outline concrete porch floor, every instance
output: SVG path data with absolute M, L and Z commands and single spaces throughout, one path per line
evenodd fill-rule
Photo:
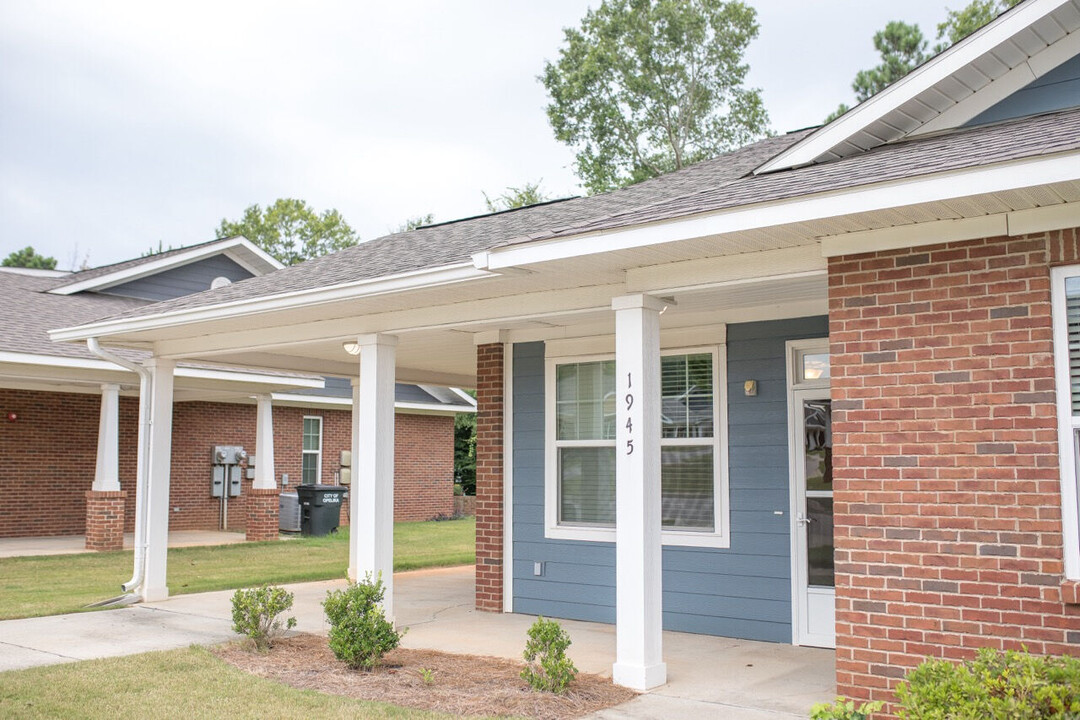
M 834 692 L 834 655 L 832 651 L 669 632 L 664 634 L 664 652 L 668 667 L 668 684 L 617 708 L 593 715 L 600 720 L 729 718 L 733 720 L 805 720 L 813 703 L 832 699 Z M 193 643 L 210 644 L 231 640 L 230 591 L 176 596 L 165 601 L 106 611 L 0 622 L 0 670 L 183 647 Z M 469 566 L 395 574 L 396 621 L 409 628 L 402 646 L 519 659 L 532 615 L 478 613 L 473 608 L 473 568 Z M 614 626 L 563 620 L 573 642 L 568 653 L 580 670 L 609 676 L 615 648 Z M 289 585 L 295 597 L 296 630 L 326 635 L 327 628 L 320 604 L 327 590 L 343 586 L 341 580 Z
M 73 554 L 89 552 L 85 547 L 85 535 L 69 535 L 67 536 L 53 536 L 0 539 L 0 558 L 25 556 Z M 244 531 L 222 531 L 194 530 L 192 531 L 170 531 L 168 547 L 232 544 L 246 541 Z M 132 549 L 134 545 L 134 533 L 125 533 L 124 549 Z

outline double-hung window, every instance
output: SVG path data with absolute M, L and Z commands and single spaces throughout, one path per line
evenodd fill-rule
M 1080 266 L 1056 267 L 1052 271 L 1052 297 L 1054 332 L 1055 368 L 1057 394 L 1059 456 L 1065 571 L 1065 577 L 1071 580 L 1080 580 L 1080 491 L 1078 487 L 1080 483 Z
M 301 482 L 306 485 L 318 483 L 321 476 L 322 430 L 322 418 L 317 416 L 304 416 L 303 421 Z
M 725 394 L 721 376 L 723 348 L 665 351 L 661 358 L 661 396 L 652 400 L 660 405 L 661 427 L 659 441 L 661 453 L 661 513 L 664 544 L 727 547 L 727 495 L 724 421 Z M 552 538 L 613 541 L 614 537 L 616 488 L 615 465 L 616 404 L 615 361 L 609 357 L 549 358 L 547 372 L 546 535 Z

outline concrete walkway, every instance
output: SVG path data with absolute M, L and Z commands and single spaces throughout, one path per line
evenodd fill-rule
M 813 703 L 832 699 L 834 691 L 834 655 L 831 651 L 679 633 L 664 633 L 669 683 L 624 705 L 592 716 L 600 720 L 657 719 L 805 720 Z M 165 601 L 106 611 L 0 622 L 0 670 L 185 647 L 193 643 L 210 644 L 231 640 L 230 591 L 175 596 Z M 473 608 L 473 569 L 462 567 L 395 574 L 397 622 L 409 628 L 402 646 L 519 659 L 532 615 L 478 613 Z M 574 642 L 568 653 L 581 670 L 609 676 L 615 648 L 613 625 L 563 621 Z M 320 603 L 328 590 L 343 586 L 342 580 L 289 585 L 296 598 L 294 608 L 298 631 L 325 634 L 327 630 Z
M 55 555 L 86 553 L 85 535 L 70 535 L 66 536 L 53 536 L 0 539 L 0 558 L 26 556 Z M 193 531 L 170 531 L 169 536 L 168 547 L 176 547 L 229 544 L 246 542 L 245 532 L 195 530 Z M 124 549 L 134 548 L 134 533 L 125 533 Z

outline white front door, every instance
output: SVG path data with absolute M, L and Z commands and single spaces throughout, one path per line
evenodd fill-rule
M 791 374 L 789 379 L 792 509 L 793 640 L 796 644 L 831 648 L 835 647 L 835 615 L 831 405 L 828 381 L 828 350 L 810 340 L 790 343 Z

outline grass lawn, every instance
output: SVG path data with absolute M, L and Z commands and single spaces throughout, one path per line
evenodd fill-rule
M 202 647 L 191 648 L 12 671 L 0 674 L 0 717 L 17 719 L 52 718 L 78 718 L 182 717 L 188 720 L 231 718 L 287 719 L 306 717 L 331 718 L 388 718 L 414 720 L 442 719 L 451 716 L 296 689 L 250 675 L 219 660 Z
M 167 583 L 171 594 L 180 594 L 247 587 L 269 582 L 285 583 L 332 579 L 344 576 L 348 566 L 348 534 L 345 530 L 335 535 L 319 538 L 302 538 L 285 541 L 169 549 Z M 119 595 L 119 584 L 131 577 L 133 551 L 7 558 L 0 559 L 0 619 L 50 615 L 78 611 L 88 604 Z M 472 563 L 475 559 L 474 539 L 475 518 L 439 522 L 401 523 L 395 524 L 395 571 Z

